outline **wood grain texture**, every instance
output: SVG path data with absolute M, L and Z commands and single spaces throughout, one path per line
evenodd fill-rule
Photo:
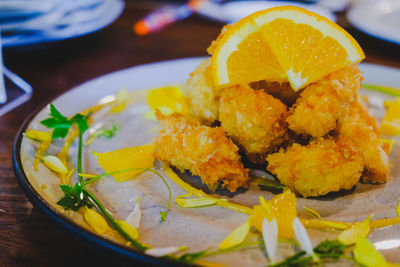
M 5 49 L 4 54 L 4 62 L 9 68 L 29 82 L 35 88 L 31 99 L 20 107 L 0 118 L 0 261 L 0 266 L 57 266 L 108 265 L 113 266 L 117 265 L 115 259 L 104 258 L 104 253 L 99 253 L 84 246 L 84 241 L 74 239 L 45 216 L 29 202 L 18 185 L 12 168 L 11 153 L 14 138 L 23 120 L 38 107 L 48 102 L 56 96 L 84 82 L 110 72 L 146 63 L 186 57 L 204 56 L 209 43 L 216 38 L 222 25 L 195 16 L 171 26 L 157 34 L 144 37 L 137 37 L 132 32 L 132 24 L 149 11 L 135 1 L 127 1 L 126 9 L 118 20 L 105 29 L 92 35 L 53 44 L 34 49 Z M 339 13 L 339 22 L 359 41 L 367 56 L 365 61 L 400 68 L 400 47 L 373 39 L 349 27 L 343 15 Z

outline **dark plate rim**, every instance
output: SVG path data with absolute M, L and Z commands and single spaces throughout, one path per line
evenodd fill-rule
M 108 73 L 82 83 L 66 91 L 59 94 L 46 103 L 41 105 L 25 119 L 18 131 L 14 140 L 12 151 L 12 163 L 15 175 L 18 182 L 23 191 L 30 201 L 42 212 L 54 222 L 67 230 L 74 235 L 88 241 L 93 244 L 102 249 L 109 250 L 122 257 L 127 258 L 149 264 L 167 266 L 194 266 L 192 265 L 164 258 L 153 257 L 140 251 L 136 251 L 118 243 L 107 239 L 93 232 L 74 222 L 67 216 L 59 212 L 54 208 L 37 192 L 29 181 L 23 168 L 20 156 L 20 152 L 23 135 L 28 126 L 38 113 L 44 109 L 45 107 L 64 94 L 82 85 L 107 75 L 119 72 L 120 70 Z M 136 67 L 161 63 L 176 60 L 167 60 L 134 66 L 123 70 L 131 69 Z

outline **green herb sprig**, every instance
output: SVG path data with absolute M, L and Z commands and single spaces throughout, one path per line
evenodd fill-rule
M 72 210 L 76 211 L 82 207 L 87 207 L 91 208 L 93 206 L 92 203 L 87 196 L 82 196 L 82 189 L 81 184 L 80 186 L 77 182 L 74 186 L 66 185 L 61 185 L 60 187 L 64 194 L 64 196 L 56 203 L 61 206 L 66 210 Z
M 71 126 L 75 123 L 78 127 L 79 133 L 78 151 L 77 168 L 79 179 L 77 183 L 73 187 L 68 185 L 61 185 L 60 187 L 64 194 L 64 196 L 56 203 L 67 210 L 77 210 L 82 207 L 86 207 L 91 208 L 95 205 L 107 221 L 118 233 L 135 247 L 142 251 L 144 251 L 149 248 L 138 241 L 132 238 L 115 220 L 93 193 L 88 190 L 83 183 L 83 178 L 80 174 L 82 173 L 82 161 L 83 133 L 88 129 L 87 116 L 80 114 L 76 114 L 70 119 L 64 116 L 57 110 L 53 104 L 50 104 L 50 117 L 40 122 L 45 126 L 54 129 L 52 137 L 54 139 L 59 137 L 64 138 L 66 137 Z
M 84 133 L 88 129 L 87 116 L 80 114 L 76 114 L 70 119 L 64 116 L 57 110 L 53 104 L 50 104 L 50 114 L 49 112 L 50 117 L 41 121 L 41 124 L 48 128 L 54 129 L 52 135 L 52 139 L 60 138 L 64 138 L 66 137 L 71 126 L 75 124 L 78 126 L 80 133 Z
M 106 138 L 109 139 L 113 138 L 120 129 L 120 127 L 119 123 L 115 122 L 109 129 L 105 128 L 102 128 L 96 131 L 92 134 L 91 134 L 89 138 L 85 143 L 85 145 L 88 145 L 93 142 L 96 138 L 101 137 L 101 136 Z
M 326 258 L 337 259 L 342 257 L 347 259 L 344 253 L 344 251 L 347 246 L 337 240 L 324 240 L 313 249 L 317 257 L 321 259 Z M 301 267 L 306 266 L 319 265 L 321 262 L 315 262 L 311 256 L 307 255 L 305 251 L 300 251 L 294 255 L 276 264 L 270 265 L 270 267 L 290 267 L 294 266 Z

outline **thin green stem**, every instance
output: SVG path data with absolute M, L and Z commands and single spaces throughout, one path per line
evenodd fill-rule
M 392 87 L 383 86 L 371 84 L 365 83 L 363 83 L 362 87 L 366 89 L 367 89 L 380 92 L 383 93 L 393 96 L 400 96 L 400 89 Z
M 214 251 L 207 252 L 201 257 L 206 257 L 218 254 L 228 253 L 229 252 L 243 249 L 248 248 L 257 247 L 265 243 L 263 242 L 265 241 L 259 241 L 255 242 L 242 244 L 229 248 L 216 250 Z
M 168 190 L 169 194 L 166 210 L 160 213 L 161 219 L 163 221 L 165 221 L 166 216 L 169 210 L 172 197 L 172 193 L 170 188 L 168 184 L 162 175 L 158 172 L 151 168 L 126 168 L 128 169 L 124 169 L 98 175 L 88 180 L 81 183 L 82 187 L 83 187 L 91 183 L 96 181 L 101 178 L 105 176 L 131 171 L 139 170 L 152 172 L 161 178 Z M 85 177 L 86 175 L 87 174 L 79 173 L 79 177 Z
M 105 208 L 99 200 L 88 190 L 84 188 L 82 188 L 83 193 L 93 202 L 106 219 L 111 226 L 124 238 L 128 241 L 139 250 L 144 251 L 148 249 L 148 247 L 147 247 L 131 237 L 128 233 L 125 232 L 122 228 L 114 219 L 111 215 Z
M 79 182 L 79 184 L 82 184 L 83 180 L 83 177 L 81 177 L 82 169 L 82 149 L 83 145 L 82 140 L 82 134 L 80 130 L 79 132 L 79 136 L 78 153 L 78 158 L 77 167 Z
M 126 168 L 128 169 L 123 169 L 107 173 L 100 174 L 95 176 L 91 179 L 88 180 L 82 183 L 83 187 L 84 186 L 90 183 L 94 182 L 103 177 L 126 172 L 138 170 L 146 171 L 150 171 L 152 169 L 150 168 Z M 82 177 L 84 177 L 88 174 L 80 173 L 78 174 Z
M 169 186 L 163 176 L 161 175 L 156 171 L 152 169 L 147 170 L 150 171 L 154 173 L 161 178 L 164 183 L 166 186 L 168 190 L 169 194 L 167 206 L 165 211 L 164 212 L 160 212 L 161 220 L 164 221 L 165 221 L 168 210 L 169 210 L 172 196 L 171 190 Z

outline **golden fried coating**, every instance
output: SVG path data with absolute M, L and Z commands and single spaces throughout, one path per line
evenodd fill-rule
M 354 148 L 348 143 L 344 141 L 340 142 L 336 142 L 331 138 L 317 138 L 305 146 L 294 144 L 285 150 L 267 156 L 268 165 L 267 170 L 274 174 L 279 179 L 281 183 L 287 186 L 293 191 L 305 197 L 325 195 L 330 192 L 338 191 L 342 189 L 350 189 L 359 182 L 363 167 L 362 159 Z
M 374 183 L 384 183 L 387 179 L 390 166 L 388 156 L 383 148 L 383 144 L 380 140 L 380 133 L 378 127 L 377 127 L 375 118 L 371 117 L 366 109 L 359 101 L 355 101 L 351 106 L 348 115 L 339 121 L 338 134 L 338 140 L 347 140 L 352 142 L 355 147 L 359 150 L 363 158 L 364 170 L 362 180 Z
M 232 192 L 236 191 L 239 187 L 243 187 L 247 188 L 249 180 L 248 175 L 248 169 L 245 169 L 240 161 L 240 157 L 238 153 L 238 148 L 231 140 L 227 138 L 223 129 L 219 127 L 213 128 L 206 126 L 201 126 L 197 119 L 186 117 L 177 113 L 167 116 L 157 113 L 157 116 L 163 127 L 155 141 L 156 147 L 155 158 L 161 161 L 168 162 L 174 166 L 181 170 L 189 170 L 192 174 L 200 176 L 203 183 L 205 183 L 210 189 L 215 190 L 220 184 Z
M 268 82 L 264 80 L 263 81 L 253 82 L 249 84 L 250 87 L 254 89 L 262 89 L 267 93 L 271 95 L 276 98 L 280 99 L 282 102 L 288 106 L 292 106 L 294 104 L 300 93 L 300 91 L 295 92 L 291 87 L 289 83 L 269 82 Z
M 208 58 L 201 63 L 195 70 L 191 75 L 187 82 L 186 86 L 184 88 L 184 92 L 185 98 L 189 108 L 189 114 L 194 117 L 200 120 L 203 124 L 211 125 L 214 121 L 218 119 L 219 95 L 216 89 L 213 88 L 213 82 L 211 72 L 211 58 Z
M 327 76 L 323 79 L 306 87 L 303 91 L 293 107 L 290 110 L 290 114 L 286 120 L 289 124 L 289 128 L 297 134 L 311 135 L 313 137 L 322 137 L 337 127 L 337 123 L 338 119 L 346 115 L 348 111 L 350 103 L 354 101 L 358 89 L 361 87 L 362 75 L 361 71 L 355 66 L 351 66 L 342 69 Z
M 276 151 L 276 146 L 283 142 L 283 137 L 286 131 L 286 124 L 284 121 L 286 117 L 287 109 L 286 105 L 279 100 L 266 93 L 262 90 L 254 90 L 246 85 L 237 85 L 223 89 L 221 93 L 219 113 L 219 118 L 221 126 L 234 141 L 244 149 L 249 159 L 255 163 L 265 163 L 265 156 L 267 152 Z

